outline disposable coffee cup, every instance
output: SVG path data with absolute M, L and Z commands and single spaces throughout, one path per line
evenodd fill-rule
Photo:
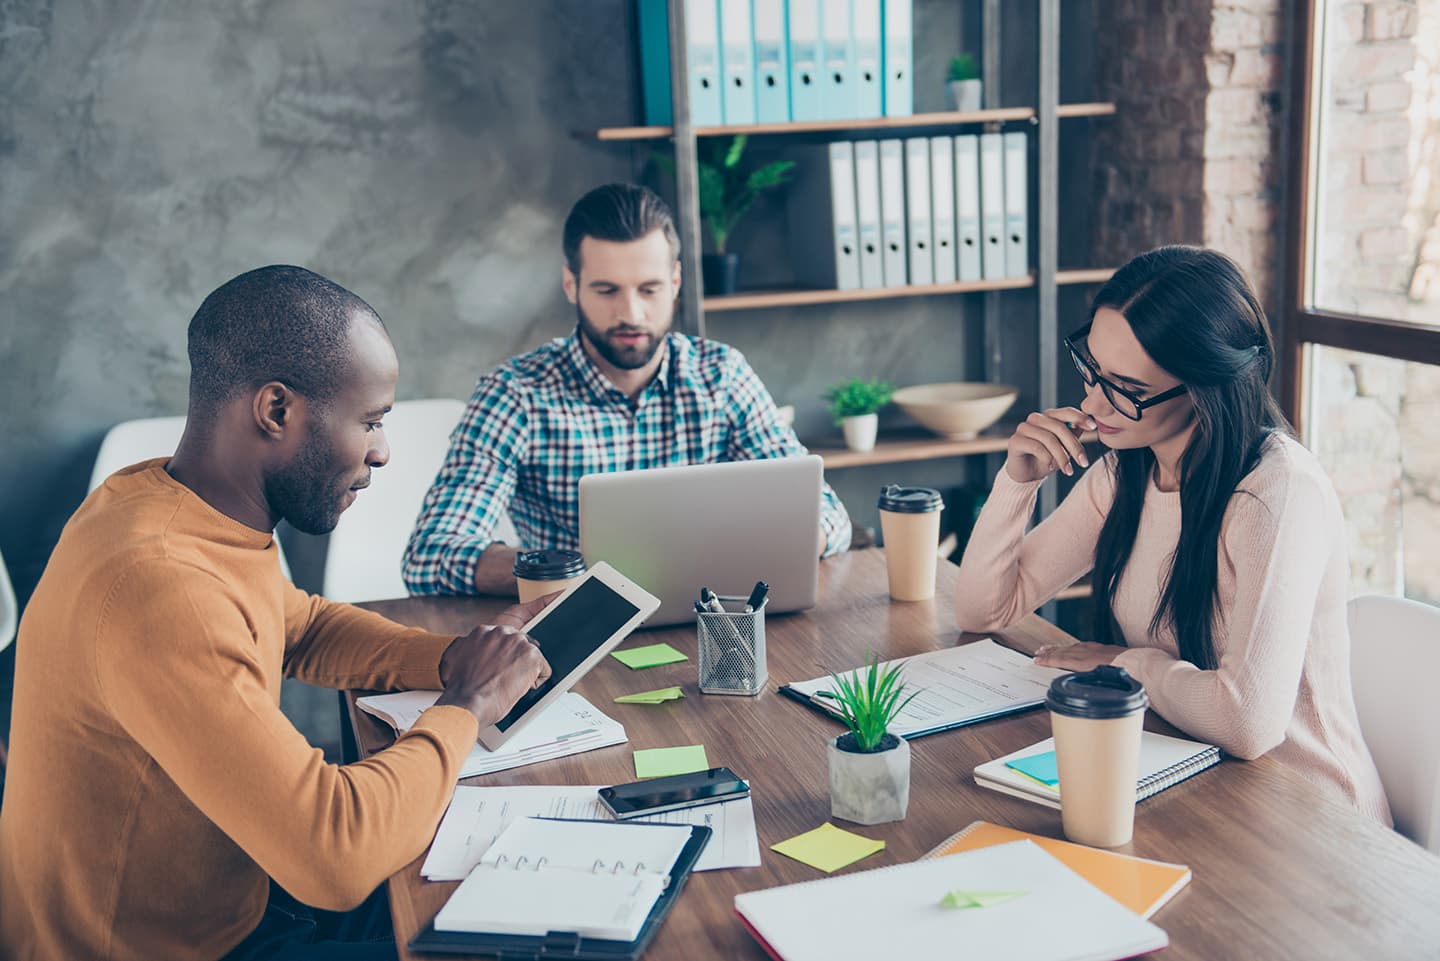
M 566 589 L 586 573 L 586 565 L 581 552 L 565 549 L 553 549 L 518 552 L 513 566 L 520 602 L 525 603 L 545 595 Z
M 1142 685 L 1121 668 L 1105 665 L 1088 672 L 1070 674 L 1053 680 L 1045 700 L 1050 712 L 1058 771 L 1063 831 L 1071 841 L 1098 847 L 1114 847 L 1128 843 L 1132 839 L 1138 776 L 1138 763 L 1144 714 L 1149 701 Z
M 886 557 L 890 597 L 902 601 L 915 601 L 933 598 L 936 588 L 936 575 L 941 511 L 944 505 L 940 492 L 929 488 L 889 485 L 882 488 L 878 504 Z

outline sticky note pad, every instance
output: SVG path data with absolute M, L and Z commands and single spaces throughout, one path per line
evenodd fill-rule
M 1055 751 L 1043 753 L 1006 762 L 1006 766 L 1048 786 L 1053 787 L 1058 784 L 1058 771 Z
M 884 849 L 886 841 L 870 839 L 838 828 L 828 823 L 815 829 L 770 846 L 772 850 L 830 873 Z
M 708 770 L 710 767 L 703 744 L 680 747 L 636 750 L 634 759 L 637 778 L 649 778 L 683 774 Z
M 689 660 L 687 656 L 664 642 L 651 645 L 612 652 L 612 656 L 632 669 L 641 669 Z
M 1021 891 L 989 891 L 955 890 L 946 894 L 940 901 L 941 907 L 954 908 L 982 908 L 997 905 L 1023 896 L 1029 892 Z
M 642 704 L 656 704 L 684 697 L 682 689 L 677 686 L 662 689 L 619 696 L 613 700 L 617 703 Z

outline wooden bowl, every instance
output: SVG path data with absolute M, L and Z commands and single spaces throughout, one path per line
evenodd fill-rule
M 952 439 L 972 439 L 981 431 L 995 423 L 1014 404 L 1019 391 L 1011 385 L 974 382 L 952 382 L 910 386 L 896 391 L 892 399 L 905 413 L 933 432 Z

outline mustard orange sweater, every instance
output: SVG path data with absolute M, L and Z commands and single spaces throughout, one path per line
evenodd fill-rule
M 451 638 L 400 627 L 378 616 L 304 594 L 281 577 L 271 535 L 248 528 L 215 510 L 165 472 L 159 459 L 119 471 L 84 502 L 67 526 L 23 618 L 18 640 L 10 757 L 0 821 L 0 955 L 11 959 L 213 960 L 222 956 L 258 923 L 268 896 L 267 874 L 304 902 L 331 910 L 348 909 L 421 852 L 430 840 L 478 731 L 474 717 L 458 707 L 432 707 L 396 745 L 359 765 L 328 765 L 278 709 L 282 674 L 330 688 L 437 688 L 439 657 Z

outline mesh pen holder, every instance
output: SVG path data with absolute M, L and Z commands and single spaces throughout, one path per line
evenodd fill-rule
M 762 691 L 768 679 L 766 662 L 764 613 L 768 598 L 754 612 L 744 613 L 745 597 L 719 596 L 720 604 L 727 609 L 725 613 L 697 612 L 699 688 L 705 693 L 755 696 Z

